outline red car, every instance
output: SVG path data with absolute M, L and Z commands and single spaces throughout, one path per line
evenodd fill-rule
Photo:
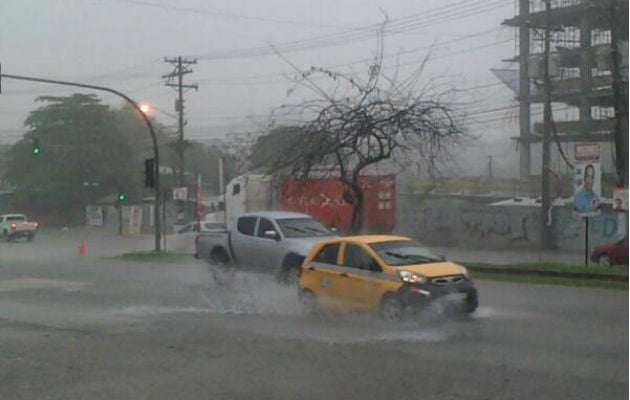
M 628 244 L 628 236 L 626 235 L 621 239 L 613 243 L 599 245 L 595 247 L 591 254 L 591 260 L 601 266 L 624 265 L 628 265 L 628 255 L 629 251 Z

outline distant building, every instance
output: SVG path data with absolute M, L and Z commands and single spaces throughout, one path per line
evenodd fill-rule
M 551 9 L 547 16 L 545 0 L 517 0 L 519 14 L 502 24 L 518 28 L 518 54 L 508 61 L 518 63 L 518 70 L 512 70 L 512 80 L 508 71 L 493 71 L 500 79 L 516 92 L 520 107 L 520 133 L 518 137 L 520 156 L 520 178 L 525 179 L 534 174 L 532 165 L 540 170 L 540 165 L 532 163 L 532 158 L 541 147 L 543 130 L 542 115 L 544 63 L 544 33 L 548 23 L 551 34 L 549 72 L 552 80 L 551 95 L 554 113 L 553 118 L 558 141 L 570 158 L 573 142 L 600 142 L 602 149 L 602 166 L 605 172 L 614 172 L 613 164 L 615 100 L 613 88 L 613 71 L 619 71 L 621 76 L 620 89 L 624 112 L 622 131 L 625 137 L 624 148 L 628 150 L 628 117 L 627 110 L 628 88 L 628 0 L 550 0 Z M 616 47 L 619 61 L 615 69 L 613 62 L 613 30 L 618 38 Z M 552 144 L 552 155 L 558 160 L 556 146 Z

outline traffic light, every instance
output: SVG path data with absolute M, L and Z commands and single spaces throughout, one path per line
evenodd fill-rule
M 125 201 L 127 197 L 125 193 L 123 192 L 119 192 L 118 195 L 118 200 L 119 202 L 123 202 Z
M 154 188 L 155 186 L 155 165 L 153 157 L 148 159 L 145 159 L 145 168 L 144 172 L 145 180 L 145 186 L 149 188 Z
M 39 139 L 35 139 L 33 140 L 32 153 L 34 155 L 38 155 L 40 154 L 40 150 Z

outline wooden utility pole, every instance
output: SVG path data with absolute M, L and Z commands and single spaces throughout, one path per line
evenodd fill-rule
M 624 86 L 621 74 L 621 55 L 619 49 L 619 30 L 618 21 L 620 21 L 618 8 L 615 0 L 609 0 L 609 11 L 611 40 L 610 44 L 612 88 L 613 94 L 613 102 L 615 115 L 614 124 L 614 129 L 615 167 L 618 187 L 626 187 L 628 180 L 628 125 L 627 102 L 624 105 L 624 96 L 622 89 Z
M 518 34 L 519 38 L 519 50 L 521 54 L 519 61 L 519 133 L 519 140 L 518 145 L 520 161 L 519 166 L 519 175 L 521 181 L 526 181 L 530 179 L 531 171 L 531 144 L 530 140 L 531 132 L 531 111 L 530 107 L 531 97 L 529 69 L 528 63 L 530 52 L 530 31 L 531 27 L 525 21 L 519 24 Z M 530 12 L 530 7 L 529 0 L 519 0 L 519 14 L 526 19 Z
M 175 111 L 178 112 L 178 135 L 177 152 L 179 159 L 178 173 L 179 177 L 178 182 L 180 186 L 184 186 L 184 127 L 185 123 L 184 116 L 184 99 L 183 97 L 184 89 L 198 89 L 198 84 L 191 84 L 185 85 L 183 82 L 184 75 L 192 73 L 192 69 L 189 68 L 190 65 L 198 63 L 196 60 L 186 60 L 181 57 L 177 57 L 176 59 L 171 59 L 165 58 L 165 62 L 173 64 L 175 68 L 173 72 L 163 75 L 162 78 L 167 78 L 166 86 L 174 87 L 178 93 L 178 97 L 175 103 Z M 174 78 L 177 78 L 177 82 L 173 83 Z
M 174 87 L 178 93 L 178 97 L 175 103 L 175 111 L 178 112 L 178 138 L 176 146 L 176 150 L 179 162 L 178 168 L 178 183 L 179 187 L 185 187 L 185 174 L 184 151 L 185 147 L 184 136 L 184 128 L 185 124 L 184 113 L 184 99 L 183 97 L 184 89 L 198 89 L 198 84 L 192 84 L 186 85 L 182 82 L 185 74 L 193 73 L 189 66 L 197 63 L 197 60 L 186 60 L 181 57 L 174 59 L 165 58 L 164 61 L 174 65 L 174 71 L 161 77 L 167 79 L 166 86 Z M 184 222 L 180 220 L 184 212 L 184 206 L 183 201 L 178 201 L 177 208 L 177 215 L 178 223 Z M 172 82 L 177 79 L 176 83 Z

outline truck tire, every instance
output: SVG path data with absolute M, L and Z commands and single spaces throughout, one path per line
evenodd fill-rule
M 288 254 L 284 259 L 280 271 L 276 279 L 281 283 L 289 285 L 298 285 L 301 273 L 301 267 L 305 257 L 295 254 Z
M 221 248 L 214 248 L 210 254 L 208 260 L 209 263 L 208 268 L 216 285 L 222 290 L 230 288 L 233 277 L 233 272 L 230 267 L 230 260 L 225 250 Z
M 225 265 L 229 264 L 229 257 L 226 252 L 223 248 L 216 248 L 211 251 L 209 258 L 209 264 Z

